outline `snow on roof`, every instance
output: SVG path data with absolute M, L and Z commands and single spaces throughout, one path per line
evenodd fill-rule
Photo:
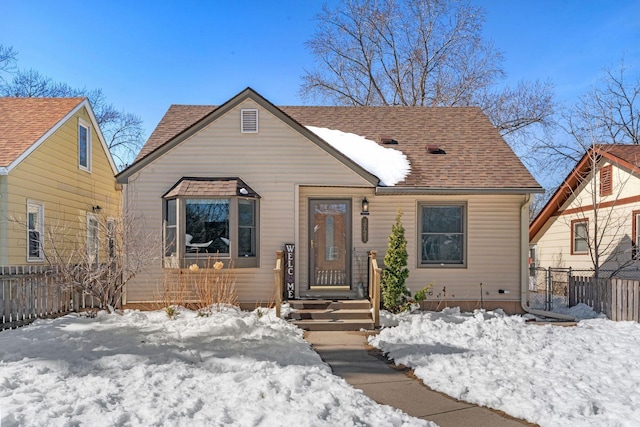
M 383 147 L 373 141 L 359 135 L 351 133 L 347 133 L 337 130 L 330 129 L 311 126 L 307 126 L 307 129 L 316 134 L 336 149 L 362 167 L 366 170 L 380 179 L 381 185 L 386 186 L 393 186 L 406 178 L 410 171 L 410 164 L 406 155 L 399 150 Z

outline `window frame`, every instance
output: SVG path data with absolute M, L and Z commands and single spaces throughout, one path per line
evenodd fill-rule
M 175 268 L 196 263 L 201 267 L 211 267 L 209 260 L 213 258 L 223 262 L 228 266 L 231 265 L 235 268 L 248 268 L 259 267 L 260 261 L 260 206 L 259 197 L 225 196 L 203 196 L 199 197 L 189 196 L 176 196 L 163 199 L 163 245 L 162 250 L 165 268 Z M 229 252 L 222 254 L 199 252 L 191 253 L 186 251 L 186 206 L 187 200 L 198 200 L 229 200 Z M 240 223 L 238 203 L 243 199 L 252 202 L 254 219 L 252 228 L 253 236 L 254 255 L 240 255 L 239 250 L 239 237 Z M 167 227 L 175 227 L 175 253 L 167 255 Z M 169 204 L 175 199 L 175 214 L 176 222 L 175 226 L 167 225 Z
M 585 255 L 589 253 L 589 241 L 588 243 L 589 235 L 589 218 L 578 218 L 580 219 L 575 219 L 571 221 L 571 238 L 570 242 L 571 246 L 571 252 L 570 250 L 571 255 Z M 577 235 L 576 230 L 576 226 L 581 224 L 585 224 L 585 229 L 586 235 L 584 238 L 587 248 L 583 251 L 576 251 L 576 241 Z
M 453 201 L 449 202 L 418 202 L 417 217 L 417 257 L 417 268 L 467 268 L 468 264 L 468 210 L 468 206 L 467 202 L 458 202 Z M 423 227 L 424 208 L 430 208 L 456 207 L 461 209 L 461 223 L 462 231 L 459 233 L 439 233 L 442 234 L 457 234 L 461 235 L 461 260 L 453 262 L 441 262 L 443 261 L 425 262 L 423 259 L 423 237 L 425 234 Z
M 91 265 L 95 265 L 99 264 L 100 260 L 100 225 L 99 218 L 95 214 L 87 212 L 86 219 L 86 240 L 87 256 L 91 258 L 89 260 Z M 95 225 L 91 225 L 93 221 L 95 221 Z M 93 230 L 96 234 L 91 234 Z M 95 237 L 95 241 L 91 240 Z
M 635 260 L 639 259 L 640 255 L 640 242 L 637 240 L 640 239 L 640 233 L 638 229 L 640 226 L 640 210 L 633 210 L 632 213 L 632 256 Z
M 40 262 L 44 261 L 44 205 L 43 203 L 31 200 L 27 200 L 27 208 L 26 247 L 27 262 Z M 38 256 L 31 256 L 31 240 L 30 234 L 33 230 L 39 232 L 38 241 L 39 245 L 38 252 Z M 30 224 L 29 216 L 31 212 L 31 208 L 35 208 L 37 215 L 37 229 L 32 230 Z
M 87 172 L 91 172 L 92 168 L 92 152 L 91 148 L 92 144 L 92 132 L 91 125 L 86 121 L 79 117 L 78 122 L 78 140 L 77 144 L 78 152 L 78 165 L 79 169 Z M 81 129 L 85 129 L 86 133 L 86 137 L 84 151 L 82 148 Z M 82 164 L 82 152 L 85 151 L 86 165 Z
M 106 228 L 105 232 L 106 236 L 106 255 L 108 260 L 112 262 L 116 259 L 117 255 L 117 232 L 118 234 L 117 220 L 112 217 L 108 217 L 106 223 Z

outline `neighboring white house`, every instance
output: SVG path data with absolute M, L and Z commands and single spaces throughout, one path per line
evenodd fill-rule
M 601 270 L 609 273 L 623 268 L 636 267 L 636 252 L 640 245 L 640 145 L 600 145 L 590 149 L 566 178 L 564 182 L 530 225 L 530 242 L 536 257 L 530 261 L 543 268 L 571 268 L 576 270 L 591 269 L 597 264 Z

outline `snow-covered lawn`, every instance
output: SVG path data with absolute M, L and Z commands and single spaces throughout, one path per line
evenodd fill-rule
M 126 311 L 123 315 L 102 313 L 95 318 L 72 315 L 53 320 L 40 320 L 27 327 L 0 333 L 0 426 L 138 426 L 161 425 L 173 426 L 262 425 L 268 426 L 431 425 L 390 407 L 379 405 L 338 377 L 332 375 L 330 369 L 302 338 L 302 331 L 273 316 L 272 311 L 263 315 L 227 309 L 207 317 L 198 317 L 194 311 L 181 310 L 176 320 L 169 320 L 163 311 L 148 312 Z
M 399 326 L 382 329 L 379 335 L 370 337 L 370 343 L 379 348 L 397 363 L 414 368 L 416 374 L 429 387 L 465 401 L 501 410 L 513 416 L 546 426 L 640 426 L 640 324 L 633 322 L 614 322 L 604 319 L 582 320 L 574 327 L 528 324 L 522 316 L 508 316 L 499 311 L 489 312 L 462 313 L 457 309 L 448 309 L 440 313 L 428 312 L 398 316 Z

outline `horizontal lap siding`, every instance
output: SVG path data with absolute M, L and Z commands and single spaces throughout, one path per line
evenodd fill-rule
M 115 179 L 107 157 L 99 140 L 96 130 L 92 128 L 92 169 L 91 173 L 78 169 L 77 138 L 78 115 L 88 122 L 89 117 L 85 110 L 81 110 L 64 124 L 40 146 L 34 151 L 7 176 L 7 196 L 6 211 L 8 217 L 12 217 L 23 223 L 26 219 L 26 208 L 27 200 L 44 203 L 44 222 L 45 228 L 57 227 L 66 229 L 70 234 L 78 236 L 82 239 L 86 238 L 84 223 L 86 213 L 92 206 L 99 205 L 103 208 L 101 215 L 118 216 L 120 195 L 115 186 Z M 4 263 L 11 265 L 21 265 L 26 263 L 26 232 L 24 226 L 9 222 L 7 226 L 7 246 L 10 252 Z
M 308 253 L 307 219 L 308 199 L 328 197 L 347 198 L 352 197 L 353 215 L 353 245 L 357 252 L 376 250 L 381 265 L 387 248 L 389 236 L 399 207 L 403 210 L 402 220 L 407 240 L 409 276 L 407 284 L 413 294 L 428 283 L 433 283 L 434 296 L 446 286 L 448 299 L 453 299 L 480 300 L 480 282 L 483 282 L 484 300 L 515 300 L 519 299 L 521 258 L 520 237 L 520 207 L 524 200 L 523 196 L 498 196 L 494 195 L 472 196 L 439 196 L 373 195 L 370 190 L 355 188 L 324 188 L 302 187 L 300 193 L 299 208 L 302 214 L 299 229 L 301 245 L 298 249 L 299 261 L 307 259 Z M 467 268 L 418 268 L 419 247 L 418 202 L 441 203 L 459 202 L 467 204 Z M 360 202 L 365 195 L 369 202 L 369 243 L 362 243 L 360 233 L 361 227 Z M 299 265 L 299 285 L 305 290 L 308 283 L 307 264 Z M 510 294 L 498 294 L 499 289 L 509 290 Z
M 548 224 L 533 242 L 537 245 L 537 262 L 540 267 L 559 267 L 579 269 L 593 269 L 591 258 L 588 254 L 571 254 L 571 221 L 578 219 L 588 219 L 589 225 L 589 232 L 593 235 L 595 222 L 593 210 L 577 213 L 557 216 L 550 219 Z M 598 233 L 601 242 L 600 246 L 602 254 L 601 258 L 603 262 L 611 255 L 614 250 L 623 250 L 619 255 L 621 259 L 631 256 L 630 245 L 633 234 L 632 225 L 632 212 L 640 209 L 640 203 L 633 203 L 607 208 L 601 208 L 598 212 L 600 226 Z
M 301 136 L 275 117 L 251 101 L 247 101 L 154 161 L 128 182 L 129 200 L 134 201 L 136 211 L 144 215 L 146 231 L 162 237 L 162 197 L 182 176 L 207 177 L 239 177 L 260 195 L 260 267 L 235 269 L 239 302 L 270 301 L 274 295 L 274 283 L 275 251 L 283 249 L 284 243 L 294 242 L 296 237 L 296 185 L 301 183 L 364 186 L 369 184 L 330 155 Z M 162 277 L 162 268 L 160 260 L 128 286 L 127 299 L 129 303 L 150 301 Z M 240 129 L 240 108 L 259 108 L 259 132 L 255 134 L 241 134 Z

